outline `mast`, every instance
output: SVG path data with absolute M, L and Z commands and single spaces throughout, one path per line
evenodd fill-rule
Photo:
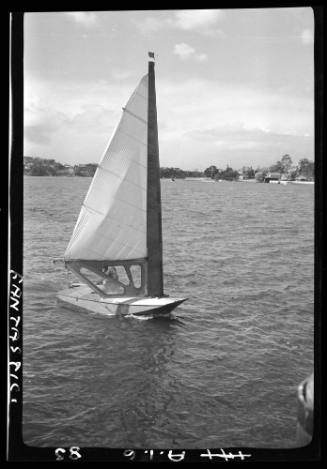
M 161 204 L 160 177 L 159 152 L 157 120 L 155 81 L 154 61 L 149 60 L 148 65 L 148 144 L 147 166 L 148 168 L 147 179 L 147 237 L 148 269 L 147 275 L 148 283 L 148 295 L 156 297 L 163 296 L 163 277 L 162 254 L 162 227 Z M 154 57 L 154 53 L 149 53 L 149 57 Z

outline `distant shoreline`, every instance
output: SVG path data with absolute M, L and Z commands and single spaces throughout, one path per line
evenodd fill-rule
M 183 179 L 188 181 L 193 180 L 208 182 L 218 182 L 225 181 L 278 183 L 285 184 L 292 181 L 302 181 L 309 182 L 314 181 L 314 162 L 304 159 L 300 160 L 297 166 L 292 165 L 292 159 L 287 153 L 281 159 L 268 168 L 258 168 L 255 170 L 251 167 L 242 166 L 242 169 L 236 170 L 227 165 L 226 169 L 220 169 L 213 165 L 210 166 L 203 171 L 197 169 L 191 170 L 184 170 L 174 167 L 160 167 L 160 179 L 165 179 L 173 181 Z M 68 164 L 62 164 L 52 159 L 47 159 L 29 156 L 24 156 L 24 175 L 59 177 L 61 176 L 70 177 L 78 176 L 83 177 L 93 177 L 96 172 L 99 165 L 95 163 L 79 164 L 73 166 Z
M 246 183 L 257 183 L 261 184 L 264 182 L 261 182 L 256 179 L 229 180 L 217 180 L 209 178 L 203 177 L 191 177 L 179 178 L 161 177 L 160 180 L 173 181 L 171 182 L 182 181 L 191 182 L 198 181 L 196 182 L 223 183 L 229 182 Z M 33 178 L 76 178 L 74 177 L 83 178 L 93 178 L 93 176 L 85 175 L 36 175 L 24 174 L 24 177 Z M 270 181 L 269 184 L 276 184 L 285 185 L 289 184 L 306 185 L 314 185 L 316 181 L 286 180 L 279 181 Z

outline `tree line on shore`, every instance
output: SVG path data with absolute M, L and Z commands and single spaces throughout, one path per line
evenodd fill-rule
M 299 178 L 303 178 L 309 180 L 314 180 L 314 162 L 305 158 L 300 160 L 297 165 L 293 165 L 292 159 L 289 154 L 284 154 L 281 159 L 269 167 L 258 167 L 254 169 L 251 167 L 244 167 L 240 170 L 235 170 L 227 165 L 226 169 L 219 169 L 215 165 L 211 165 L 202 172 L 197 170 L 189 171 L 171 167 L 160 167 L 160 178 L 181 179 L 191 177 L 205 177 L 217 180 L 221 180 L 234 181 L 242 179 L 255 179 L 259 182 L 264 182 L 265 178 L 272 174 L 277 174 L 281 178 L 292 180 Z M 96 170 L 97 164 L 92 163 L 76 165 L 73 166 L 59 163 L 53 159 L 48 159 L 26 156 L 24 159 L 24 174 L 34 176 L 87 176 L 92 177 Z
M 255 179 L 259 182 L 264 182 L 269 176 L 273 176 L 279 179 L 294 180 L 301 178 L 308 180 L 314 180 L 314 162 L 304 158 L 300 160 L 297 165 L 294 165 L 291 157 L 287 154 L 284 154 L 281 159 L 269 167 L 258 167 L 254 169 L 251 167 L 243 167 L 241 171 L 233 170 L 231 167 L 227 166 L 225 170 L 220 169 L 213 165 L 209 167 L 204 171 L 204 175 L 207 177 L 218 180 L 224 180 Z
M 24 174 L 34 176 L 61 176 L 65 175 L 70 176 L 93 176 L 98 165 L 92 163 L 76 165 L 73 166 L 65 164 L 65 165 L 58 162 L 53 159 L 47 159 L 38 157 L 24 156 Z M 160 178 L 175 178 L 198 177 L 204 177 L 204 172 L 196 170 L 190 171 L 183 170 L 179 168 L 167 167 L 160 167 Z
M 301 178 L 308 180 L 314 180 L 315 174 L 315 167 L 314 162 L 306 158 L 300 159 L 297 165 L 294 165 L 291 157 L 287 154 L 282 156 L 281 160 L 279 160 L 271 166 L 267 168 L 258 168 L 255 173 L 255 176 L 258 181 L 261 182 L 272 173 L 280 174 L 280 178 L 288 180 L 295 180 Z
M 33 157 L 25 156 L 24 159 L 24 174 L 34 176 L 60 176 L 64 175 L 71 176 L 93 176 L 97 168 L 97 164 L 91 163 L 80 165 L 75 165 L 73 166 L 65 164 L 61 164 L 53 159 L 46 159 L 37 157 Z

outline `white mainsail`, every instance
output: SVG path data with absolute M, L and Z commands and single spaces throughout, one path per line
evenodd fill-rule
M 142 79 L 127 103 L 117 128 L 112 137 L 102 158 L 85 199 L 72 236 L 64 256 L 65 260 L 107 260 L 114 261 L 139 259 L 147 257 L 147 242 L 146 238 L 147 220 L 147 148 L 148 126 L 148 74 Z

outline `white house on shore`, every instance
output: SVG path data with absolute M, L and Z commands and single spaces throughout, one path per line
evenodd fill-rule
M 64 167 L 56 170 L 56 174 L 60 176 L 62 175 L 69 176 L 74 176 L 75 174 L 74 168 L 70 165 L 66 164 L 63 164 Z
M 279 182 L 281 179 L 281 173 L 277 172 L 269 172 L 266 177 L 265 175 L 264 182 L 266 183 L 275 182 Z

